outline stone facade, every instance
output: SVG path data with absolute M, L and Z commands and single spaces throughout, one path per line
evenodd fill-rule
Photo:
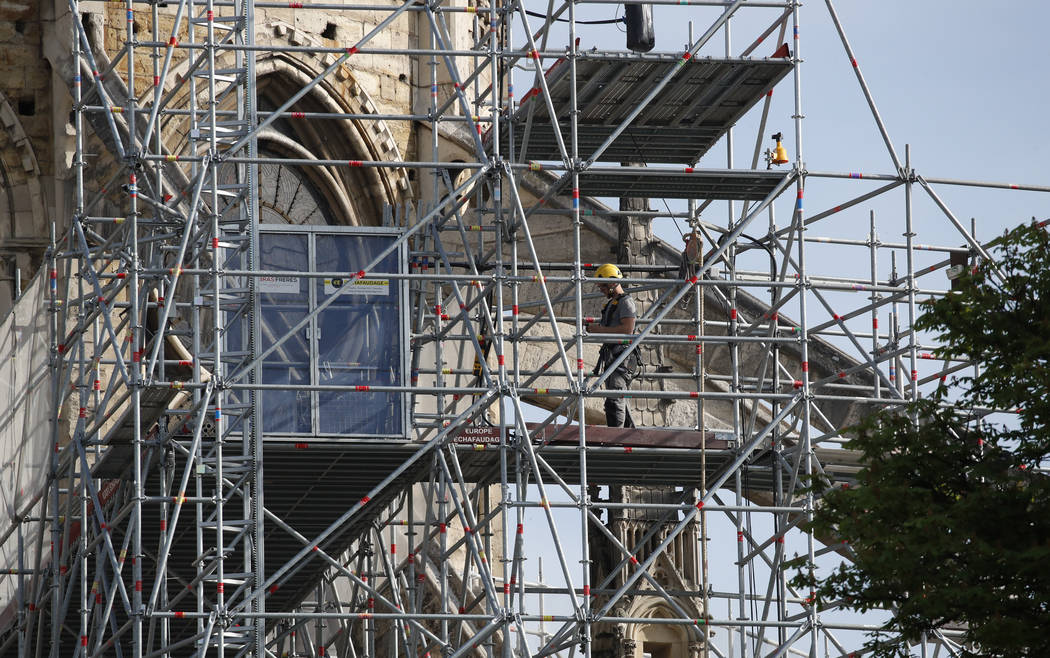
M 702 599 L 698 596 L 681 593 L 701 591 L 699 523 L 694 520 L 668 541 L 666 548 L 655 560 L 645 576 L 637 580 L 631 590 L 613 607 L 612 616 L 639 619 L 653 619 L 655 623 L 599 623 L 594 626 L 592 655 L 598 658 L 640 658 L 644 655 L 666 658 L 699 658 L 703 645 L 703 632 L 694 627 L 661 625 L 656 621 L 662 618 L 703 619 Z M 609 512 L 606 526 L 617 542 L 633 553 L 638 562 L 643 562 L 653 554 L 655 548 L 667 539 L 678 522 L 677 514 L 668 515 L 660 511 L 619 508 Z M 618 569 L 624 556 L 601 532 L 591 532 L 592 582 L 598 585 L 608 578 L 607 590 L 621 588 L 636 567 L 628 562 Z M 691 493 L 668 487 L 619 486 L 610 488 L 609 497 L 615 503 L 676 504 Z M 662 588 L 673 596 L 677 610 L 672 607 L 657 589 Z
M 17 293 L 15 279 L 20 277 L 23 288 L 39 267 L 44 247 L 47 243 L 50 220 L 61 207 L 55 178 L 66 174 L 65 161 L 70 143 L 71 132 L 65 120 L 58 120 L 65 104 L 52 101 L 57 92 L 51 65 L 46 56 L 51 49 L 47 46 L 54 37 L 56 21 L 50 6 L 45 3 L 4 3 L 0 10 L 0 143 L 0 313 L 5 313 Z

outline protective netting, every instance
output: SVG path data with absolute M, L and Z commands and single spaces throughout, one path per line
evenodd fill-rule
M 49 350 L 47 292 L 48 281 L 41 270 L 0 325 L 0 354 L 8 355 L 0 363 L 0 495 L 0 630 L 4 629 L 14 616 L 20 570 L 33 569 L 36 556 L 37 523 L 27 522 L 18 527 L 20 519 L 40 516 L 34 513 L 45 488 L 49 463 L 52 427 L 50 419 L 54 409 L 52 383 L 48 367 Z

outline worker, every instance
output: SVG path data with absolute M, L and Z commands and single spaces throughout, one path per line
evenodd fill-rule
M 624 277 L 616 265 L 607 263 L 598 267 L 595 272 L 598 288 L 607 299 L 601 314 L 600 322 L 587 323 L 587 332 L 595 334 L 633 334 L 636 320 L 636 305 L 632 298 L 625 293 L 619 280 Z M 636 351 L 632 353 L 605 379 L 605 389 L 610 390 L 627 390 L 640 369 Z M 608 427 L 635 427 L 624 396 L 605 398 L 606 419 Z M 627 349 L 625 344 L 603 343 L 594 370 L 594 375 L 600 375 Z

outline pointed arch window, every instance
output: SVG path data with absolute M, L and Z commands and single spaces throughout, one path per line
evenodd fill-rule
M 271 162 L 267 162 L 259 165 L 259 202 L 260 224 L 317 225 L 333 225 L 337 224 L 327 201 L 300 166 Z M 267 151 L 263 151 L 259 154 L 265 158 L 275 158 L 278 156 Z

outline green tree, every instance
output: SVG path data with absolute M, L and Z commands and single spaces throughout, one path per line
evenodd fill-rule
M 821 536 L 837 536 L 848 544 L 854 557 L 828 574 L 812 573 L 800 559 L 793 585 L 813 592 L 818 605 L 838 605 L 853 610 L 889 609 L 893 616 L 885 627 L 901 634 L 875 633 L 867 645 L 874 657 L 909 656 L 908 643 L 948 625 L 965 629 L 966 656 L 1050 657 L 1050 478 L 1044 471 L 1050 451 L 1050 238 L 1042 223 L 1018 227 L 1000 239 L 994 249 L 994 260 L 965 275 L 953 293 L 926 303 L 915 328 L 938 335 L 937 357 L 976 362 L 980 368 L 946 380 L 934 394 L 903 410 L 875 413 L 858 426 L 847 446 L 863 453 L 857 486 L 829 489 L 827 481 L 815 488 L 822 496 L 810 528 Z M 990 410 L 1010 410 L 1015 416 L 1008 423 L 994 422 Z

